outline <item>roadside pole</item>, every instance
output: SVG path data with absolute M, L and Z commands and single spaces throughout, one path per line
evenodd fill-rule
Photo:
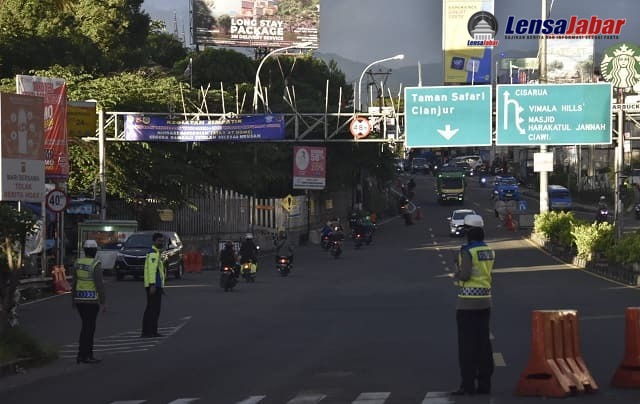
M 621 238 L 623 234 L 623 225 L 624 209 L 621 192 L 624 154 L 624 125 L 625 113 L 623 108 L 617 111 L 617 134 L 618 138 L 616 150 L 615 169 L 615 210 L 614 214 L 616 226 L 616 231 L 617 239 Z M 618 95 L 619 100 L 624 104 L 624 95 Z

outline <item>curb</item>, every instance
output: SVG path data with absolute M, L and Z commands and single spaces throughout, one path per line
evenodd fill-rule
M 19 358 L 21 359 L 16 359 L 12 361 L 4 363 L 0 363 L 0 378 L 6 377 L 17 374 L 21 373 L 25 373 L 27 366 L 32 360 L 32 358 Z

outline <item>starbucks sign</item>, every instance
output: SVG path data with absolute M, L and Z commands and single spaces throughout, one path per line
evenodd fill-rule
M 628 43 L 619 43 L 607 49 L 604 54 L 601 64 L 601 71 L 602 75 L 606 81 L 611 83 L 614 88 L 625 90 L 631 90 L 640 80 L 640 48 L 634 44 Z

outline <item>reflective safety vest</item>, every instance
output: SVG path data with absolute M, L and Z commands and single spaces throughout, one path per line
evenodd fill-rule
M 495 259 L 495 255 L 494 251 L 483 243 L 480 243 L 464 249 L 470 253 L 472 261 L 472 273 L 471 278 L 467 281 L 459 281 L 458 298 L 491 298 L 491 289 L 492 271 Z
M 94 273 L 99 262 L 99 261 L 93 258 L 84 257 L 77 260 L 76 265 L 76 270 L 75 274 L 76 278 L 76 289 L 73 298 L 74 301 L 80 303 L 99 303 L 99 297 L 94 278 Z
M 147 254 L 145 261 L 144 270 L 144 286 L 147 287 L 151 285 L 157 286 L 164 287 L 165 281 L 165 276 L 166 276 L 163 262 L 162 262 L 160 250 L 153 246 L 153 251 Z M 159 272 L 161 280 L 161 285 L 156 285 L 156 273 Z

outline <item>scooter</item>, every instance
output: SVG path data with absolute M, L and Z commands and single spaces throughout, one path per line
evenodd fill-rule
M 481 187 L 486 187 L 487 183 L 487 177 L 485 176 L 480 176 L 479 178 L 479 182 Z
M 233 291 L 233 288 L 237 285 L 238 272 L 237 268 L 229 266 L 224 266 L 221 273 L 220 280 L 220 287 L 226 292 Z
M 276 267 L 279 273 L 282 277 L 284 277 L 288 276 L 292 268 L 292 264 L 287 256 L 278 256 L 277 259 Z
M 595 222 L 597 223 L 601 223 L 608 222 L 608 209 L 605 208 L 601 208 L 596 215 Z
M 636 203 L 634 209 L 635 214 L 635 218 L 638 220 L 640 220 L 640 203 Z
M 333 240 L 330 249 L 330 254 L 336 259 L 341 255 L 342 251 L 341 245 L 341 241 L 337 240 Z
M 247 283 L 255 282 L 256 275 L 257 269 L 257 263 L 256 263 L 252 261 L 247 261 L 242 264 L 242 268 L 241 270 L 242 276 L 245 280 Z

